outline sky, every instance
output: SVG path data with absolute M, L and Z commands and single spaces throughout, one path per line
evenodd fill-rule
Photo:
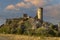
M 15 18 L 20 17 L 24 14 L 22 13 L 26 13 L 30 16 L 34 17 L 36 14 L 38 8 L 41 7 L 43 8 L 43 17 L 44 21 L 46 21 L 50 22 L 54 24 L 56 24 L 60 22 L 60 0 L 0 0 L 0 24 L 5 23 L 5 20 L 8 18 Z

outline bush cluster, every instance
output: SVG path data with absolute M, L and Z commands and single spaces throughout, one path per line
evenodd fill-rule
M 9 34 L 20 34 L 29 35 L 33 36 L 31 35 L 36 36 L 48 36 L 46 37 L 50 36 L 54 37 L 52 36 L 60 36 L 60 33 L 52 28 L 52 25 L 48 30 L 44 27 L 36 28 L 37 29 L 32 29 L 32 25 L 28 22 L 24 22 L 26 23 L 22 23 L 21 25 L 17 26 L 18 25 L 13 26 L 9 25 L 11 26 L 7 25 L 4 25 L 4 26 L 0 28 L 0 33 Z

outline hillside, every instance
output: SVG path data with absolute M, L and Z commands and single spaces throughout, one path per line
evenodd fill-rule
M 36 18 L 33 18 L 29 17 L 31 18 L 24 17 L 23 18 L 19 18 L 7 19 L 5 24 L 1 25 L 0 29 L 0 33 L 7 34 L 21 34 L 25 35 L 38 36 L 46 36 L 46 37 L 50 36 L 51 37 L 56 36 L 60 36 L 60 32 L 58 31 L 57 26 L 53 25 L 53 24 L 48 22 L 44 22 L 41 24 L 40 20 L 34 19 Z

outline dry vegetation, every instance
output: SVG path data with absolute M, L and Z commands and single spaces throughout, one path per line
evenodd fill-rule
M 40 37 L 30 36 L 22 35 L 18 35 L 6 34 L 0 34 L 0 40 L 60 40 L 60 38 L 58 37 Z

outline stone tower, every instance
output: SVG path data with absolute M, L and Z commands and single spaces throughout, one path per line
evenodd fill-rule
M 40 20 L 41 23 L 43 23 L 43 8 L 38 8 L 37 13 L 37 19 Z

